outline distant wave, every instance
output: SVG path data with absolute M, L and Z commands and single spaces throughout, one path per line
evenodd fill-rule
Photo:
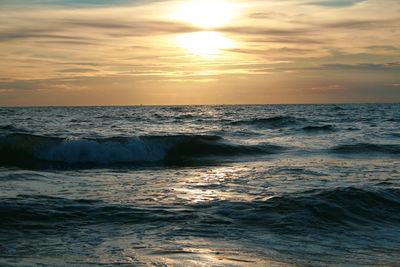
M 235 121 L 231 122 L 231 125 L 250 125 L 258 127 L 274 128 L 278 128 L 290 126 L 300 123 L 305 122 L 306 120 L 302 118 L 297 118 L 289 116 L 274 116 L 276 117 L 264 118 L 257 118 L 242 120 Z
M 5 124 L 7 125 L 0 125 L 0 130 L 2 130 L 8 132 L 22 132 L 20 131 L 24 132 L 25 130 L 17 128 L 14 126 L 10 124 Z
M 400 132 L 396 133 L 392 133 L 391 136 L 396 137 L 400 137 Z
M 330 109 L 333 111 L 341 111 L 346 109 L 343 107 L 338 106 L 334 106 Z
M 302 128 L 304 131 L 309 132 L 330 132 L 335 130 L 335 128 L 331 125 L 325 125 L 319 126 L 309 125 L 311 126 L 306 126 Z
M 171 209 L 161 206 L 156 208 L 107 203 L 103 201 L 80 199 L 74 200 L 55 197 L 36 195 L 20 195 L 15 198 L 4 198 L 0 200 L 0 215 L 2 219 L 0 225 L 3 229 L 24 226 L 24 229 L 34 228 L 67 227 L 76 223 L 89 223 L 93 224 L 110 223 L 144 223 L 159 221 L 188 224 L 200 224 L 211 229 L 222 224 L 231 225 L 239 225 L 244 228 L 262 228 L 274 232 L 281 232 L 286 234 L 322 231 L 336 231 L 349 230 L 381 225 L 400 225 L 400 189 L 394 189 L 376 190 L 348 187 L 325 190 L 315 190 L 307 192 L 272 197 L 264 201 L 237 202 L 227 201 L 213 201 L 204 203 L 183 205 L 180 209 Z M 207 220 L 203 216 L 207 214 Z
M 195 158 L 211 156 L 227 156 L 242 155 L 262 153 L 277 153 L 282 147 L 267 144 L 249 145 L 234 144 L 222 139 L 220 136 L 200 135 L 151 136 L 131 137 L 116 137 L 100 139 L 66 139 L 25 134 L 11 134 L 0 138 L 0 164 L 15 165 L 21 166 L 46 162 L 55 162 L 69 164 L 91 164 L 100 165 L 117 163 L 164 162 L 175 164 Z
M 351 144 L 339 145 L 332 148 L 331 151 L 335 153 L 342 154 L 349 154 L 370 153 L 378 153 L 395 154 L 399 154 L 400 152 L 400 145 L 396 144 L 382 144 L 362 143 L 358 143 L 356 144 Z
M 391 122 L 400 122 L 400 118 L 389 118 L 391 119 L 387 119 L 386 121 Z
M 0 125 L 0 130 L 10 130 L 15 128 L 11 125 Z

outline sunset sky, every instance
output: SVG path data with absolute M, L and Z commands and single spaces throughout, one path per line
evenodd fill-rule
M 298 103 L 387 102 L 400 102 L 400 0 L 286 0 L 244 1 L 236 0 L 171 1 L 127 0 L 0 0 L 0 106 L 79 105 L 242 104 Z

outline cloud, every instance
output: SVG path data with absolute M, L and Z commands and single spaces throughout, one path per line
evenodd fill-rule
M 400 49 L 394 46 L 388 45 L 377 45 L 375 46 L 367 46 L 366 48 L 368 49 L 375 50 L 392 51 L 396 51 L 400 50 Z
M 250 54 L 268 57 L 278 57 L 282 58 L 287 57 L 303 57 L 310 54 L 315 54 L 315 50 L 311 49 L 302 48 L 280 47 L 281 48 L 269 49 L 262 50 L 260 49 L 239 49 L 241 48 L 227 49 L 226 51 L 245 54 Z
M 96 46 L 99 44 L 95 42 L 83 41 L 72 41 L 74 40 L 69 41 L 67 40 L 63 41 L 45 40 L 37 40 L 34 42 L 41 44 L 58 45 L 66 45 L 64 46 L 72 45 L 89 46 Z M 37 35 L 36 38 L 38 38 Z M 53 37 L 48 37 L 51 38 Z
M 96 39 L 88 35 L 84 36 L 80 33 L 86 28 L 98 30 L 97 40 L 101 36 L 107 35 L 117 37 L 140 36 L 148 36 L 162 34 L 175 34 L 193 32 L 202 30 L 197 27 L 185 23 L 166 21 L 132 21 L 124 23 L 108 22 L 85 21 L 75 20 L 70 20 L 63 23 L 59 23 L 56 25 L 50 25 L 46 28 L 38 28 L 30 27 L 11 29 L 0 31 L 0 42 L 5 42 L 14 40 L 29 39 L 35 39 L 41 41 L 48 39 L 55 40 L 60 43 L 69 44 L 77 44 L 94 45 Z
M 7 81 L 0 81 L 0 90 L 12 91 L 27 90 L 34 90 L 39 89 L 41 80 L 11 80 Z
M 8 32 L 0 32 L 0 42 L 5 42 L 14 40 L 27 39 L 51 39 L 72 40 L 80 40 L 83 38 L 79 37 L 69 36 L 53 34 L 45 33 L 39 33 L 39 30 L 35 30 L 28 29 L 21 31 L 17 30 L 13 32 L 12 31 Z
M 258 12 L 254 12 L 247 15 L 248 18 L 257 19 L 273 19 L 283 17 L 287 17 L 284 13 L 278 12 L 272 12 L 256 11 Z
M 314 91 L 334 91 L 343 90 L 344 88 L 343 86 L 339 85 L 327 85 L 323 86 L 317 86 L 309 88 L 309 90 Z
M 400 70 L 400 62 L 391 62 L 387 63 L 381 63 L 377 64 L 373 63 L 363 63 L 351 65 L 352 64 L 324 64 L 323 63 L 322 68 L 329 69 L 340 69 L 344 70 L 348 69 L 369 70 Z
M 143 4 L 151 2 L 155 2 L 156 1 L 136 0 L 112 0 L 114 1 L 106 0 L 50 0 L 52 1 L 46 0 L 17 0 L 19 1 L 11 0 L 2 0 L 2 5 L 17 5 L 17 6 L 21 5 L 40 6 L 40 7 L 47 6 L 57 6 L 66 8 L 70 7 L 71 8 L 91 8 L 100 6 L 133 5 Z M 156 0 L 159 1 L 161 0 Z
M 300 61 L 296 63 L 300 66 L 291 66 L 289 63 L 281 67 L 276 66 L 275 71 L 280 72 L 288 72 L 304 73 L 304 71 L 310 71 L 314 72 L 319 73 L 323 71 L 332 71 L 336 73 L 344 71 L 344 72 L 349 71 L 359 71 L 362 73 L 365 71 L 371 71 L 377 73 L 381 72 L 388 74 L 398 72 L 400 71 L 400 62 L 376 63 L 368 63 L 350 64 L 330 63 L 326 63 L 318 64 L 318 59 L 311 61 L 313 60 L 303 59 L 309 61 L 310 65 L 316 65 L 311 67 L 307 66 L 301 66 L 303 64 Z
M 93 20 L 78 20 L 76 19 L 65 22 L 69 25 L 76 28 L 89 28 L 103 30 L 109 30 L 114 32 L 113 37 L 118 35 L 123 36 L 148 36 L 150 35 L 172 33 L 172 34 L 193 32 L 202 30 L 201 28 L 182 22 L 177 22 L 166 20 L 141 20 L 121 22 L 118 23 L 114 21 L 104 21 L 100 22 Z M 122 32 L 115 32 L 117 30 Z
M 389 28 L 394 27 L 400 22 L 400 18 L 394 18 L 392 19 L 361 19 L 343 20 L 343 19 L 339 21 L 328 23 L 321 23 L 320 26 L 323 27 L 330 28 L 335 29 L 333 28 L 354 29 L 361 29 L 365 30 L 380 29 L 380 30 Z
M 73 61 L 69 62 L 58 62 L 55 64 L 64 65 L 69 65 L 86 66 L 94 66 L 92 67 L 100 66 L 100 64 L 89 62 L 76 62 Z
M 364 0 L 338 0 L 334 1 L 328 0 L 329 1 L 325 1 L 311 2 L 307 4 L 312 5 L 323 6 L 332 7 L 347 7 L 355 5 L 361 2 L 366 1 Z
M 73 68 L 71 69 L 66 69 L 60 70 L 57 72 L 68 73 L 82 73 L 97 72 L 98 70 L 86 68 Z
M 17 90 L 13 89 L 0 89 L 0 93 L 7 93 L 14 92 Z
M 259 43 L 268 43 L 289 44 L 298 44 L 303 45 L 322 44 L 328 44 L 328 41 L 322 39 L 318 39 L 310 37 L 294 36 L 281 36 L 273 37 L 269 36 L 266 38 L 253 38 L 249 39 L 250 42 Z
M 301 36 L 305 34 L 310 32 L 310 28 L 296 28 L 284 29 L 280 28 L 262 27 L 249 26 L 245 27 L 241 26 L 232 26 L 228 27 L 225 27 L 217 28 L 216 31 L 230 33 L 238 34 L 253 35 L 260 35 L 269 36 L 267 35 L 276 36 Z

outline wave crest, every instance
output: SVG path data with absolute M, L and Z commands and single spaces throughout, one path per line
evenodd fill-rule
M 368 153 L 378 153 L 395 154 L 399 154 L 400 152 L 400 145 L 394 144 L 384 144 L 362 143 L 358 143 L 356 144 L 350 144 L 340 145 L 336 146 L 331 149 L 334 153 L 343 154 L 347 154 Z
M 260 228 L 287 234 L 296 233 L 305 233 L 319 231 L 349 231 L 366 227 L 384 225 L 400 225 L 400 189 L 365 189 L 350 187 L 325 190 L 316 190 L 295 194 L 289 194 L 273 197 L 263 201 L 238 202 L 234 201 L 214 201 L 203 203 L 183 205 L 179 210 L 159 207 L 155 209 L 148 207 L 135 206 L 124 204 L 113 204 L 99 200 L 81 199 L 74 200 L 62 198 L 38 195 L 20 195 L 15 198 L 0 199 L 0 215 L 2 219 L 0 226 L 5 227 L 10 227 L 29 224 L 46 227 L 48 222 L 67 225 L 73 222 L 110 223 L 136 223 L 156 221 L 203 223 L 205 213 L 213 223 L 209 226 L 214 227 L 214 222 L 225 223 L 229 224 L 233 222 L 243 228 Z
M 375 191 L 350 187 L 348 188 L 338 188 L 330 190 L 317 190 L 301 193 L 303 194 L 291 194 L 273 197 L 263 202 L 252 202 L 251 205 L 244 203 L 230 203 L 229 208 L 222 209 L 222 214 L 246 224 L 250 224 L 255 227 L 267 228 L 274 231 L 293 232 L 323 231 L 326 230 L 331 231 L 335 229 L 350 229 L 379 224 L 400 224 L 400 190 L 394 189 L 379 190 Z
M 288 116 L 273 116 L 275 117 L 263 118 L 257 118 L 242 120 L 231 122 L 232 125 L 249 125 L 257 127 L 275 128 L 279 128 L 291 126 L 305 121 L 305 119 Z
M 84 139 L 72 138 L 66 139 L 51 137 L 38 136 L 26 134 L 13 134 L 0 138 L 0 163 L 12 165 L 25 165 L 34 164 L 38 162 L 55 162 L 67 164 L 98 164 L 131 163 L 144 163 L 165 162 L 174 164 L 198 157 L 215 156 L 227 155 L 225 156 L 243 155 L 259 153 L 276 153 L 281 147 L 266 144 L 250 145 L 235 144 L 228 142 L 219 136 L 201 135 L 152 136 L 130 137 L 116 137 L 101 139 Z
M 310 125 L 302 128 L 304 131 L 309 132 L 330 132 L 335 130 L 333 126 L 331 125 L 326 125 L 320 126 Z

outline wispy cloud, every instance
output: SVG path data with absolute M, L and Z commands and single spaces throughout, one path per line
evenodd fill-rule
M 13 89 L 0 89 L 0 93 L 7 93 L 14 92 L 17 90 Z
M 83 73 L 96 72 L 99 70 L 84 68 L 73 68 L 71 69 L 66 69 L 58 70 L 58 72 L 67 73 Z
M 41 7 L 46 6 L 66 7 L 77 8 L 77 7 L 82 8 L 90 8 L 102 6 L 108 6 L 129 5 L 135 5 L 148 3 L 153 1 L 139 0 L 115 0 L 111 1 L 107 0 L 50 0 L 52 1 L 46 0 L 20 0 L 16 1 L 12 0 L 2 0 L 2 4 L 5 5 L 18 6 L 22 5 L 37 6 Z
M 279 28 L 257 27 L 251 26 L 242 27 L 236 26 L 238 27 L 226 27 L 215 29 L 218 31 L 236 34 L 252 35 L 275 36 L 301 36 L 311 31 L 311 29 L 303 27 L 303 28 L 298 27 L 294 28 L 287 29 Z
M 321 1 L 311 2 L 308 4 L 313 5 L 323 6 L 332 7 L 347 7 L 352 6 L 358 3 L 365 1 L 366 0 L 339 0 L 331 1 L 333 0 L 329 0 L 327 1 Z
M 175 22 L 164 20 L 145 20 L 116 23 L 112 21 L 108 22 L 102 22 L 83 20 L 66 21 L 66 23 L 72 27 L 77 28 L 89 28 L 101 30 L 109 30 L 114 33 L 117 31 L 123 31 L 121 32 L 116 32 L 120 35 L 129 36 L 148 36 L 158 34 L 172 34 L 193 32 L 202 30 L 199 28 L 191 25 L 187 23 Z M 114 36 L 117 34 L 113 34 Z
M 344 86 L 338 85 L 334 84 L 336 85 L 332 85 L 318 86 L 312 87 L 308 90 L 315 91 L 334 91 L 343 90 L 346 88 L 342 87 Z
M 391 62 L 387 63 L 378 64 L 370 63 L 363 63 L 354 65 L 344 64 L 326 64 L 322 65 L 323 68 L 330 69 L 349 69 L 370 70 L 400 70 L 400 62 Z
M 367 49 L 376 50 L 393 51 L 399 51 L 400 49 L 400 48 L 394 47 L 396 46 L 386 45 L 388 46 L 384 45 L 378 45 L 374 46 L 370 46 L 366 47 Z

